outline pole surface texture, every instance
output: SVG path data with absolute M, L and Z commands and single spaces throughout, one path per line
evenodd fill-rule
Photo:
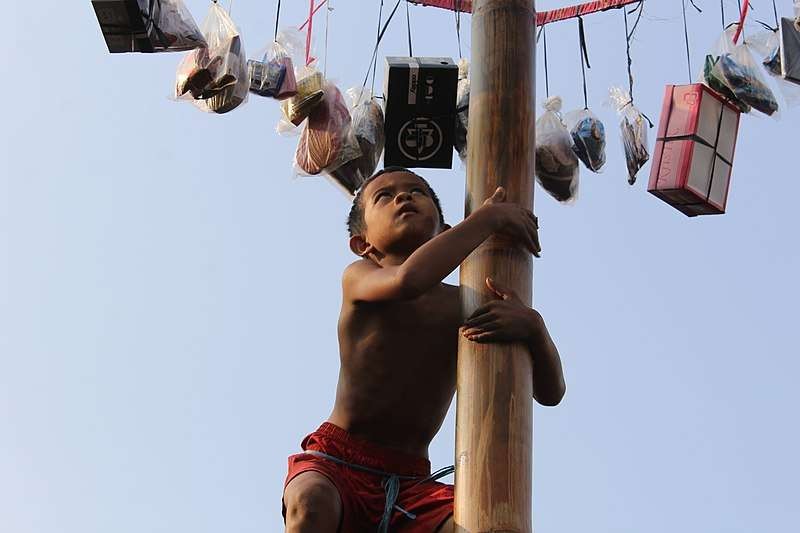
M 527 348 L 521 344 L 475 344 L 461 337 L 459 341 L 456 438 L 455 520 L 458 533 L 532 533 L 532 479 L 533 409 L 531 359 Z M 468 146 L 466 216 L 479 207 L 500 185 L 506 188 L 508 200 L 533 209 L 535 114 L 535 0 L 475 0 L 473 4 L 471 86 Z M 487 275 L 514 290 L 527 305 L 532 303 L 532 258 L 528 252 L 497 237 L 491 237 L 461 265 L 460 276 L 463 306 L 467 316 L 490 298 L 485 283 Z

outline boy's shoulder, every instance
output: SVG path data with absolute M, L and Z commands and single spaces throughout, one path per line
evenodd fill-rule
M 381 267 L 371 260 L 367 258 L 361 258 L 349 264 L 344 270 L 343 275 L 346 275 L 350 272 L 355 271 L 359 271 L 365 269 L 377 269 Z
M 348 265 L 344 270 L 342 274 L 342 280 L 343 284 L 347 284 L 347 281 L 359 276 L 363 276 L 365 273 L 382 268 L 369 259 L 361 258 Z

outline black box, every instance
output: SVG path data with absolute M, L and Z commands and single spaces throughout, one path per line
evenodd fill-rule
M 458 75 L 458 68 L 451 58 L 429 58 L 387 57 L 384 92 L 385 102 L 385 141 L 384 166 L 401 166 L 409 168 L 452 168 Z
M 158 42 L 154 26 L 149 20 L 149 0 L 91 0 L 108 48 L 110 53 L 141 52 L 154 52 Z
M 780 51 L 782 75 L 784 79 L 796 84 L 800 84 L 800 30 L 796 25 L 795 20 L 791 18 L 782 18 L 779 29 L 780 33 Z

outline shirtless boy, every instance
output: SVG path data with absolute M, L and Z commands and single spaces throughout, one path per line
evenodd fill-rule
M 341 364 L 334 409 L 327 422 L 302 442 L 303 453 L 291 456 L 283 498 L 286 533 L 432 533 L 453 531 L 453 487 L 431 479 L 427 448 L 442 424 L 455 392 L 458 334 L 474 342 L 525 342 L 530 348 L 534 368 L 533 395 L 541 405 L 556 406 L 566 392 L 559 355 L 539 314 L 528 307 L 511 291 L 488 279 L 487 290 L 497 298 L 463 320 L 458 287 L 441 283 L 476 248 L 492 234 L 503 234 L 537 256 L 540 251 L 536 218 L 529 210 L 507 202 L 502 188 L 461 223 L 451 228 L 444 223 L 438 198 L 425 180 L 406 169 L 388 168 L 369 179 L 356 196 L 348 222 L 351 250 L 361 258 L 347 267 L 342 277 L 343 299 L 338 328 Z

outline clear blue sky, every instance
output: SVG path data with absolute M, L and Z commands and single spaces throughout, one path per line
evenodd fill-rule
M 227 116 L 213 116 L 169 99 L 179 54 L 111 56 L 106 50 L 89 2 L 8 2 L 2 44 L 0 99 L 4 104 L 0 148 L 0 531 L 11 533 L 260 533 L 281 531 L 280 498 L 287 457 L 330 412 L 338 370 L 336 335 L 340 272 L 351 261 L 344 226 L 348 200 L 322 178 L 292 179 L 291 162 L 295 140 L 276 137 L 277 104 L 257 97 Z M 534 515 L 538 533 L 633 533 L 790 532 L 800 523 L 797 405 L 800 352 L 797 347 L 798 249 L 797 108 L 776 121 L 747 117 L 742 122 L 727 215 L 690 220 L 646 193 L 646 170 L 635 187 L 628 187 L 614 113 L 603 105 L 609 85 L 626 83 L 622 13 L 616 10 L 587 18 L 590 104 L 609 130 L 608 165 L 600 176 L 583 172 L 579 202 L 566 208 L 540 192 L 536 201 L 545 253 L 536 264 L 535 300 L 562 352 L 569 391 L 558 409 L 536 408 Z M 638 103 L 656 121 L 665 84 L 687 82 L 679 2 L 650 1 L 633 48 Z M 335 0 L 331 21 L 327 74 L 344 86 L 359 84 L 365 73 L 374 39 L 377 1 Z M 549 30 L 551 88 L 572 109 L 582 105 L 576 23 L 563 23 Z M 412 6 L 415 54 L 458 56 L 452 13 Z M 234 0 L 233 13 L 251 55 L 268 43 L 273 31 L 274 2 Z M 694 69 L 719 33 L 719 11 L 715 2 L 701 2 L 704 14 L 690 13 Z M 449 223 L 463 216 L 464 170 L 425 172 L 442 198 Z M 455 422 L 450 416 L 430 449 L 434 466 L 452 464 Z M 381 54 L 405 55 L 405 21 L 397 15 Z M 306 2 L 283 2 L 286 25 L 303 21 Z M 771 2 L 753 0 L 756 17 L 770 21 Z M 186 4 L 201 23 L 209 2 L 190 0 Z M 540 9 L 564 6 L 563 0 L 539 1 Z

